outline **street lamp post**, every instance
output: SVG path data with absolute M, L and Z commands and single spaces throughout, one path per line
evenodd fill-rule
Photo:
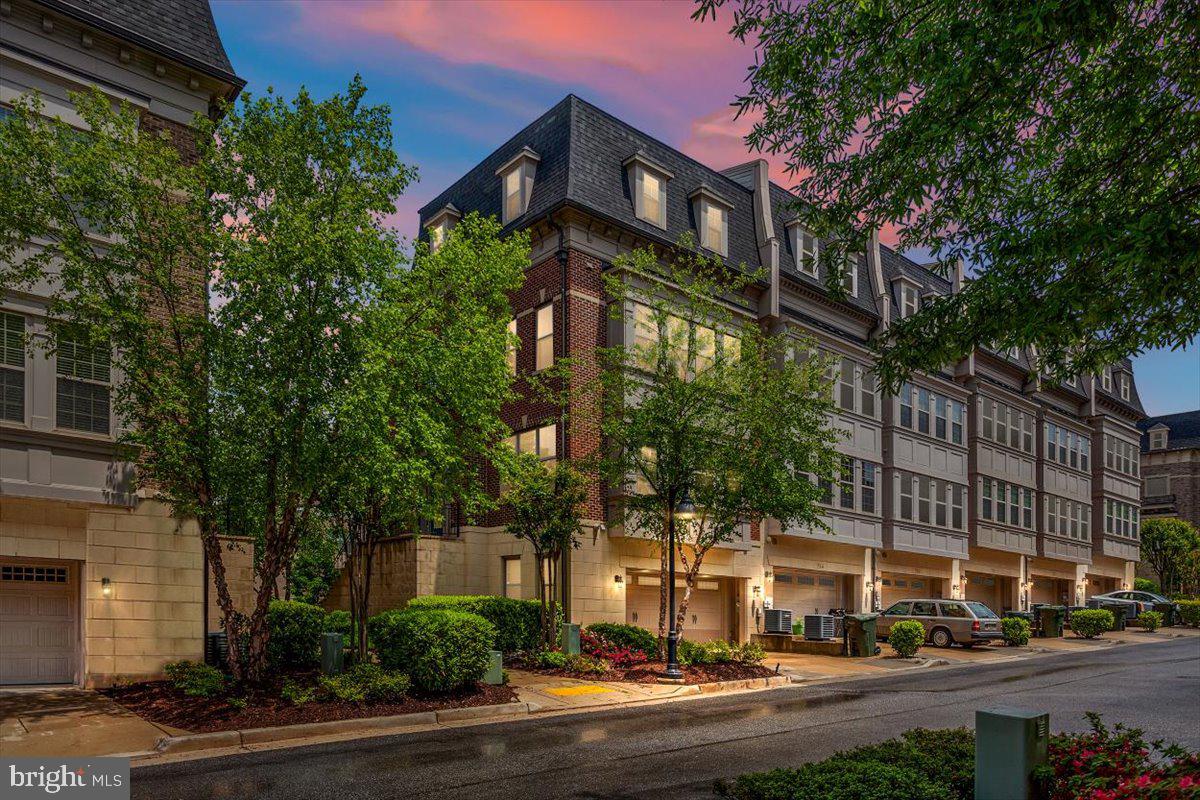
M 667 664 L 664 674 L 667 679 L 681 680 L 683 676 L 678 659 L 678 642 L 679 636 L 676 615 L 675 586 L 675 519 L 690 520 L 696 516 L 696 509 L 685 487 L 678 503 L 672 508 L 668 518 L 668 561 L 669 631 L 667 645 Z

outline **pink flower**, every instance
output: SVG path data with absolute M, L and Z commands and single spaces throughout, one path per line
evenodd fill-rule
M 1197 782 L 1191 776 L 1185 775 L 1180 779 L 1179 786 L 1181 789 L 1185 789 L 1197 784 Z

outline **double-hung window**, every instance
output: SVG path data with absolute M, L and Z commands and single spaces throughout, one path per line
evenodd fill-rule
M 535 369 L 540 371 L 549 367 L 553 364 L 555 347 L 554 336 L 554 306 L 552 302 L 538 308 L 536 312 L 536 322 Z
M 819 247 L 817 238 L 803 228 L 798 222 L 789 225 L 794 260 L 798 271 L 816 278 L 818 274 L 818 261 Z
M 90 342 L 70 329 L 61 329 L 57 337 L 56 360 L 57 379 L 56 386 L 56 423 L 59 428 L 108 435 L 110 431 L 110 410 L 111 366 L 109 346 L 105 343 Z
M 26 375 L 25 348 L 25 321 L 23 316 L 10 313 L 0 313 L 0 420 L 21 423 L 25 422 L 25 397 Z
M 517 369 L 517 356 L 519 345 L 517 319 L 512 319 L 507 325 L 508 341 L 506 347 L 506 359 L 508 370 L 510 375 L 516 375 Z

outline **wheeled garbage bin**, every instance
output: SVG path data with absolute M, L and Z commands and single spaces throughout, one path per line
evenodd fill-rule
M 844 625 L 846 648 L 846 655 L 857 657 L 869 657 L 877 654 L 876 637 L 876 624 L 877 614 L 847 614 L 844 618 Z

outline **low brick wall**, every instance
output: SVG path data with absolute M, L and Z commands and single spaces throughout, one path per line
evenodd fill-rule
M 840 640 L 834 641 L 816 641 L 806 640 L 801 636 L 794 636 L 763 634 L 753 634 L 751 638 L 753 642 L 761 645 L 766 651 L 804 654 L 838 656 L 844 655 L 843 644 Z

